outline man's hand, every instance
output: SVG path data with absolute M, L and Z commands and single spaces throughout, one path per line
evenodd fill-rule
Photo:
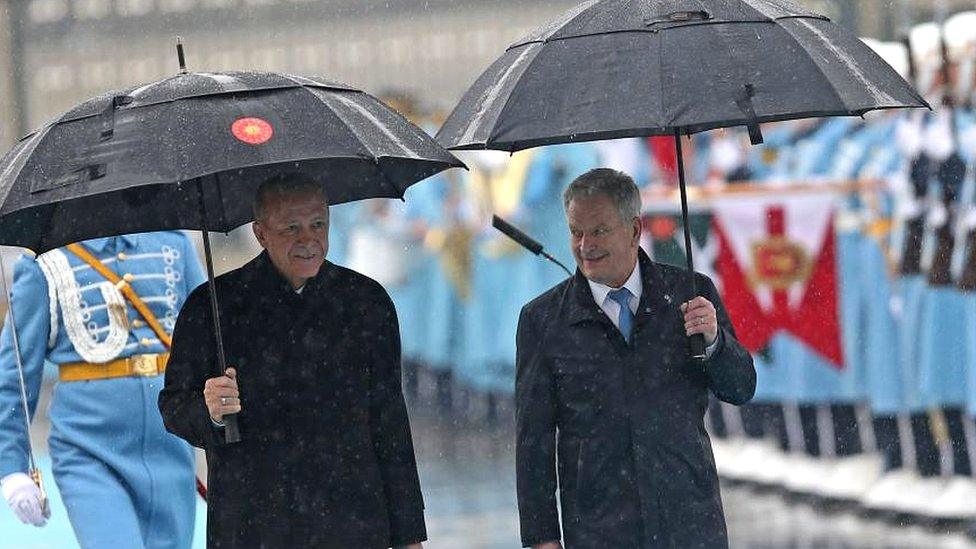
M 0 482 L 0 489 L 7 503 L 16 516 L 24 523 L 36 526 L 44 526 L 47 520 L 44 516 L 40 490 L 33 480 L 25 473 L 17 472 L 5 476 Z
M 221 423 L 224 415 L 240 413 L 241 409 L 238 387 L 236 380 L 236 370 L 232 368 L 226 368 L 224 376 L 210 378 L 206 380 L 203 392 L 209 413 L 212 420 L 217 423 Z
M 531 549 L 562 549 L 560 542 L 556 541 L 552 541 L 550 542 L 546 542 L 541 544 L 533 545 Z
M 698 296 L 681 305 L 681 309 L 684 314 L 684 319 L 687 336 L 700 333 L 705 335 L 706 346 L 710 346 L 716 341 L 718 334 L 718 328 L 716 310 L 712 303 L 703 297 Z

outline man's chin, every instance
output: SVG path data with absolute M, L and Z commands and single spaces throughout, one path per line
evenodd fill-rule
M 302 278 L 311 278 L 317 275 L 324 262 L 320 260 L 316 262 L 301 262 L 297 265 L 293 264 L 295 273 Z
M 609 283 L 608 277 L 603 273 L 592 271 L 594 270 L 581 269 L 585 278 L 592 282 L 605 285 Z

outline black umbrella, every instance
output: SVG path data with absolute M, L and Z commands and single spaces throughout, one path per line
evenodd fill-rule
M 929 106 L 905 81 L 862 41 L 824 17 L 782 0 L 589 0 L 509 47 L 468 89 L 435 138 L 451 149 L 497 149 L 511 152 L 540 145 L 638 136 L 673 135 L 676 141 L 688 270 L 693 271 L 680 136 L 716 128 L 746 125 L 754 145 L 762 140 L 759 123 L 820 116 L 861 115 L 870 110 Z M 704 338 L 692 338 L 692 356 L 704 357 Z M 691 275 L 692 296 L 698 293 Z
M 314 78 L 269 73 L 232 72 L 183 74 L 145 86 L 109 93 L 85 102 L 25 137 L 0 162 L 0 243 L 26 247 L 39 253 L 78 240 L 113 234 L 178 228 L 229 231 L 252 220 L 251 199 L 257 183 L 276 172 L 300 172 L 325 183 L 331 204 L 373 197 L 401 197 L 409 185 L 461 163 L 420 129 L 368 94 L 342 84 Z
M 187 73 L 183 67 L 180 46 L 181 74 L 160 81 L 105 94 L 83 103 L 22 139 L 0 162 L 0 243 L 42 252 L 68 243 L 99 236 L 167 229 L 200 229 L 203 235 L 218 352 L 219 376 L 226 368 L 217 310 L 209 231 L 229 231 L 252 220 L 252 200 L 257 184 L 272 174 L 297 172 L 324 183 L 331 204 L 373 197 L 401 197 L 408 186 L 443 170 L 464 165 L 421 130 L 371 95 L 347 85 L 311 77 L 255 72 Z M 227 440 L 237 439 L 236 418 L 228 418 Z

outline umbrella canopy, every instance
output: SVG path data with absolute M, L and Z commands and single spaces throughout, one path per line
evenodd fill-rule
M 870 110 L 929 106 L 920 95 L 867 45 L 826 18 L 784 0 L 588 0 L 514 44 L 476 80 L 447 119 L 435 139 L 451 149 L 492 149 L 510 151 L 551 144 L 652 135 L 675 136 L 688 274 L 694 270 L 688 220 L 687 197 L 680 136 L 722 127 L 747 126 L 753 144 L 762 142 L 759 123 L 820 116 L 861 115 Z M 689 339 L 690 354 L 699 360 L 705 357 L 704 337 L 697 333 Z M 689 276 L 690 295 L 698 295 L 694 276 Z
M 463 165 L 425 133 L 371 95 L 346 85 L 317 78 L 259 72 L 184 73 L 150 84 L 104 94 L 83 103 L 22 139 L 0 162 L 0 243 L 28 247 L 39 253 L 67 243 L 97 236 L 164 229 L 203 229 L 228 231 L 252 220 L 251 201 L 258 182 L 275 173 L 298 172 L 325 183 L 331 204 L 372 197 L 401 197 L 408 186 L 445 169 Z
M 541 145 L 636 136 L 685 134 L 738 125 L 751 126 L 754 141 L 759 140 L 758 123 L 810 117 L 862 114 L 875 109 L 928 106 L 913 88 L 857 37 L 822 16 L 781 0 L 589 0 L 509 47 L 470 87 L 436 136 L 438 141 L 451 149 L 493 149 L 513 151 Z

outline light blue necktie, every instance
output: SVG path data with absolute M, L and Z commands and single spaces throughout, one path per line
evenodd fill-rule
M 609 292 L 608 297 L 617 303 L 620 307 L 620 311 L 618 315 L 618 323 L 619 329 L 625 340 L 629 343 L 631 337 L 634 320 L 634 315 L 630 307 L 630 301 L 632 294 L 627 288 L 623 287 Z

